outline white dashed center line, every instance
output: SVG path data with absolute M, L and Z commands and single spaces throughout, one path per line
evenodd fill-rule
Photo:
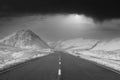
M 61 64 L 61 62 L 59 62 L 59 67 Z
M 58 80 L 60 80 L 61 74 L 61 56 L 59 56 L 59 64 L 58 75 Z
M 61 69 L 58 70 L 58 74 L 60 77 L 61 73 Z
M 59 57 L 59 61 L 61 61 L 61 57 Z

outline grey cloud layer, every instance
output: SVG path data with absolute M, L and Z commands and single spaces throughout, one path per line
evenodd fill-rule
M 74 17 L 69 14 L 67 15 L 68 14 L 62 15 L 64 14 L 58 14 L 54 15 L 39 15 L 27 16 L 19 17 L 8 19 L 5 18 L 0 20 L 0 37 L 2 38 L 4 36 L 11 34 L 11 33 L 20 29 L 26 28 L 30 28 L 31 29 L 42 37 L 46 39 L 55 40 L 61 39 L 64 38 L 71 38 L 80 37 L 93 38 L 104 39 L 111 38 L 120 37 L 120 19 L 118 19 L 104 20 L 103 22 L 95 21 L 90 17 L 88 17 L 84 15 L 80 15 L 80 20 L 77 16 L 73 18 Z

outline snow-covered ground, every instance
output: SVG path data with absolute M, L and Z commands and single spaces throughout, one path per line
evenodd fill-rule
M 24 29 L 17 31 L 10 35 L 9 35 L 6 37 L 0 40 L 0 70 L 2 70 L 2 69 L 10 67 L 12 65 L 19 64 L 17 63 L 25 62 L 25 61 L 33 59 L 39 57 L 44 56 L 52 52 L 52 51 L 43 39 L 42 40 L 39 36 L 29 29 Z
M 111 60 L 102 58 L 95 57 L 82 55 L 79 55 L 80 57 L 81 58 L 92 61 L 105 66 L 109 67 L 118 71 L 120 71 L 120 61 Z
M 103 65 L 114 69 L 120 71 L 120 53 L 117 53 L 113 51 L 69 51 L 71 50 L 67 51 L 69 53 L 75 56 L 79 56 L 81 58 L 89 60 L 95 62 L 99 64 L 102 64 Z
M 11 51 L 3 52 L 5 51 L 0 51 L 0 70 L 2 70 L 10 67 L 17 64 L 25 62 L 29 60 L 44 56 L 49 54 L 52 53 L 50 49 L 48 49 L 40 51 L 38 50 L 39 51 L 35 50 L 31 50 L 30 49 L 26 50 L 15 51 Z
M 98 42 L 98 40 L 91 39 L 87 39 L 79 38 L 77 39 L 67 40 L 60 43 L 59 47 L 63 49 L 77 48 L 81 49 L 85 49 L 90 48 Z
M 70 54 L 74 55 L 75 56 L 79 56 L 81 58 L 92 61 L 105 66 L 109 67 L 118 71 L 120 71 L 120 53 L 110 52 L 101 51 L 103 52 L 99 51 L 101 52 L 97 51 L 93 52 L 95 51 L 82 51 L 76 52 L 78 51 L 72 51 L 68 50 L 67 52 Z
M 95 50 L 101 50 L 108 51 L 112 51 L 120 49 L 120 38 L 116 38 L 108 41 L 107 40 L 105 41 L 101 41 L 97 46 L 92 49 Z
M 66 50 L 63 51 L 69 52 L 67 53 L 71 54 L 75 56 L 78 56 L 85 59 L 95 62 L 99 64 L 101 64 L 114 69 L 120 71 L 120 38 L 115 38 L 117 39 L 113 39 L 108 41 L 102 41 L 87 39 L 80 39 L 70 40 L 63 42 L 62 43 L 63 46 L 61 47 Z

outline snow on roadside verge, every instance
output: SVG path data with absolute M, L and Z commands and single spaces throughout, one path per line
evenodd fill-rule
M 81 58 L 94 62 L 101 65 L 102 67 L 102 65 L 108 67 L 109 69 L 110 67 L 112 71 L 112 68 L 114 72 L 120 73 L 120 60 L 109 59 L 102 57 L 94 56 L 93 54 L 89 53 L 89 51 L 73 52 L 75 51 L 69 50 L 67 51 L 66 52 L 74 56 L 79 56 Z
M 7 69 L 18 64 L 26 62 L 33 59 L 45 56 L 51 53 L 53 52 L 50 52 L 46 51 L 48 52 L 43 51 L 45 52 L 40 52 L 38 53 L 37 51 L 38 54 L 32 55 L 28 56 L 30 55 L 26 56 L 25 54 L 25 57 L 21 58 L 23 57 L 19 58 L 15 58 L 12 60 L 6 62 L 2 64 L 0 64 L 0 71 L 6 70 Z M 35 52 L 31 52 L 34 54 Z M 31 54 L 30 51 L 29 53 Z M 16 52 L 15 54 L 17 54 Z M 17 57 L 18 57 L 18 56 L 17 55 Z
M 110 68 L 115 70 L 120 71 L 120 63 L 117 63 L 117 62 L 105 59 L 100 58 L 102 59 L 98 58 L 92 57 L 84 55 L 79 55 L 80 57 L 81 58 L 95 62 L 101 65 L 103 65 Z

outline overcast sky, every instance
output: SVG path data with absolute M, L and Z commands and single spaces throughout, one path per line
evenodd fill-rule
M 41 37 L 47 40 L 56 40 L 74 38 L 80 38 L 78 37 L 97 39 L 110 39 L 120 37 L 120 9 L 119 11 L 120 7 L 119 2 L 118 2 L 115 0 L 0 0 L 0 38 L 2 38 L 18 30 L 24 29 L 27 28 L 32 30 L 36 33 Z M 29 16 L 22 16 L 22 15 L 18 17 L 10 17 L 11 15 L 14 16 L 20 14 L 27 14 L 25 13 L 29 14 Z M 36 15 L 32 15 L 30 16 L 30 14 L 38 14 Z
M 1 18 L 0 23 L 0 38 L 4 38 L 3 37 L 8 35 L 18 30 L 25 29 L 30 29 L 32 30 L 41 37 L 47 40 L 57 40 L 73 38 L 78 38 L 82 37 L 82 38 L 99 39 L 106 39 L 119 38 L 120 36 L 120 19 L 114 19 L 116 18 L 101 21 L 97 20 L 99 21 L 94 20 L 93 18 L 89 16 L 89 17 L 83 14 L 56 14 L 52 15 L 35 15 L 19 17 L 7 18 Z
M 2 11 L 11 12 L 26 12 L 39 13 L 44 14 L 61 13 L 77 13 L 81 14 L 81 13 L 92 16 L 93 17 L 101 19 L 110 18 L 116 18 L 120 17 L 120 11 L 119 11 L 120 9 L 119 0 L 0 0 L 0 15 Z

